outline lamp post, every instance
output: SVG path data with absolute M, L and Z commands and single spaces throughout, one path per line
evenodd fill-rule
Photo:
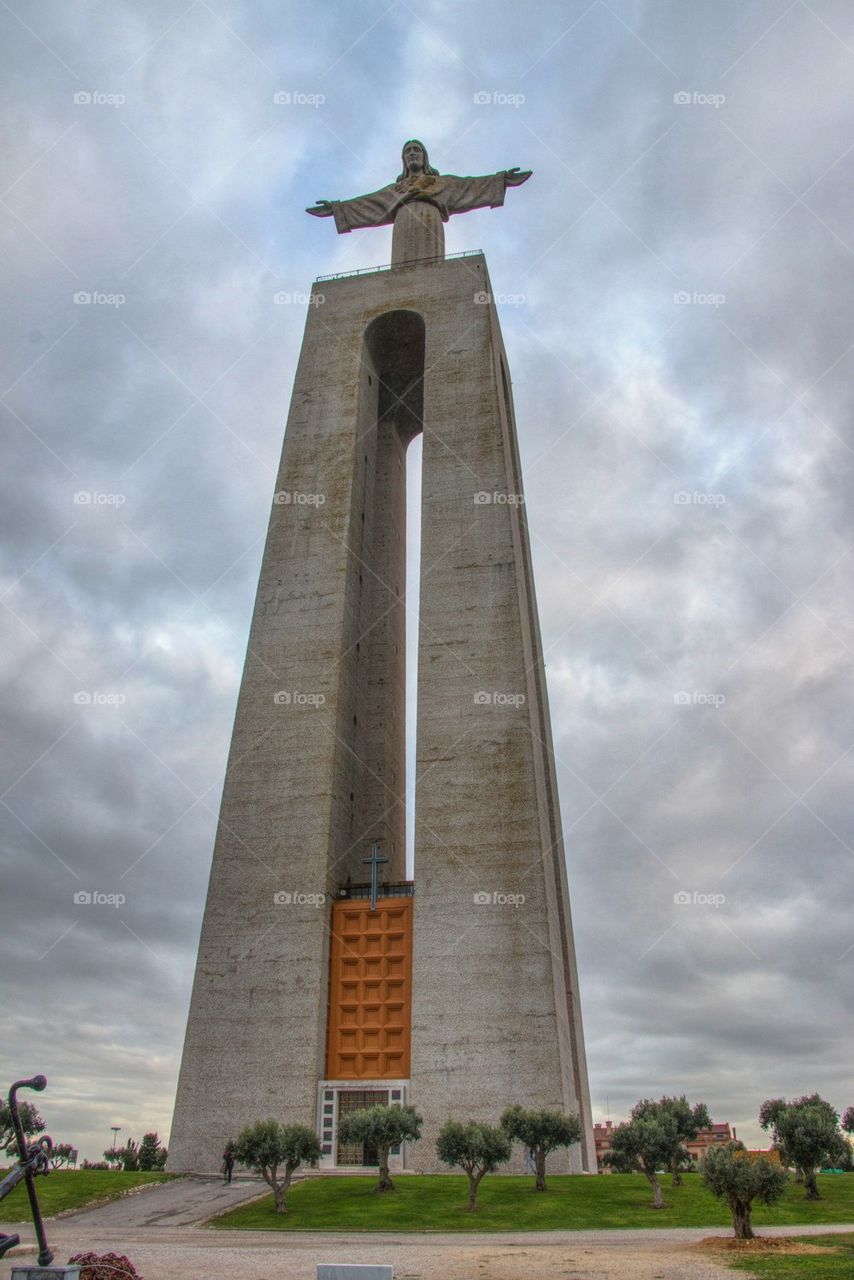
M 112 1145 L 111 1149 L 114 1153 L 116 1151 L 117 1135 L 120 1130 L 121 1130 L 121 1126 L 111 1126 L 112 1140 Z

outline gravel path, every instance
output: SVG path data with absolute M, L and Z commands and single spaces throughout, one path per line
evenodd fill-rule
M 244 1280 L 315 1280 L 318 1261 L 392 1263 L 396 1280 L 534 1280 L 734 1280 L 733 1272 L 691 1249 L 649 1241 L 602 1245 L 578 1242 L 544 1245 L 492 1239 L 487 1243 L 455 1240 L 451 1243 L 407 1237 L 385 1241 L 323 1238 L 260 1233 L 158 1228 L 134 1231 L 75 1234 L 72 1219 L 51 1229 L 49 1239 L 59 1261 L 85 1246 L 104 1253 L 112 1249 L 128 1254 L 146 1280 L 217 1280 L 237 1276 Z M 4 1280 L 11 1274 L 9 1259 L 0 1268 Z

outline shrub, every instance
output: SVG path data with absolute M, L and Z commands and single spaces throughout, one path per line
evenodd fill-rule
M 81 1267 L 80 1280 L 143 1280 L 134 1266 L 126 1256 L 113 1253 L 99 1255 L 93 1252 L 87 1252 L 72 1256 L 69 1260 L 69 1265 L 75 1264 Z

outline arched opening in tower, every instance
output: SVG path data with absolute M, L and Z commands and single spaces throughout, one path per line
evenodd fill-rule
M 410 441 L 406 454 L 406 682 L 405 704 L 406 714 L 405 739 L 406 789 L 406 875 L 408 879 L 414 879 L 416 752 L 417 711 L 418 707 L 418 666 L 420 582 L 422 463 L 422 449 L 423 437 L 421 432 Z
M 422 431 L 425 334 L 424 319 L 415 311 L 399 310 L 381 314 L 366 327 L 360 360 L 358 417 L 355 447 L 354 487 L 351 502 L 346 653 L 348 694 L 339 710 L 339 734 L 343 745 L 340 776 L 346 814 L 335 878 L 340 885 L 362 883 L 371 876 L 363 861 L 376 840 L 383 858 L 380 881 L 397 884 L 407 879 L 413 824 L 407 820 L 407 803 L 414 804 L 414 787 L 407 785 L 414 772 L 414 756 L 407 771 L 407 741 L 414 754 L 414 705 L 417 632 L 418 566 L 407 552 L 407 491 L 420 476 L 420 466 L 406 464 L 411 443 Z

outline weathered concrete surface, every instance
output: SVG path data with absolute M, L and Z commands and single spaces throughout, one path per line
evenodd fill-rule
M 364 880 L 362 861 L 369 839 L 381 835 L 389 881 L 403 877 L 404 759 L 404 449 L 414 431 L 424 431 L 411 1099 L 425 1114 L 425 1140 L 411 1149 L 414 1168 L 435 1169 L 434 1133 L 449 1116 L 495 1121 L 510 1103 L 580 1111 L 585 1127 L 581 1153 L 551 1158 L 556 1171 L 596 1164 L 546 692 L 507 366 L 484 259 L 476 256 L 318 284 L 323 301 L 311 307 L 296 378 L 234 727 L 170 1143 L 170 1169 L 214 1171 L 234 1130 L 261 1116 L 314 1124 L 317 1082 L 324 1074 L 330 897 L 347 879 Z
M 507 362 L 485 265 L 481 258 L 443 264 L 449 286 L 440 308 L 428 314 L 425 385 L 415 858 L 416 892 L 413 995 L 412 1100 L 424 1113 L 426 1133 L 433 1135 L 448 1117 L 495 1122 L 511 1103 L 580 1112 L 584 1128 L 582 1147 L 555 1159 L 556 1170 L 595 1169 L 588 1085 L 545 682 Z M 413 1167 L 426 1170 L 437 1167 L 430 1140 L 411 1149 Z

